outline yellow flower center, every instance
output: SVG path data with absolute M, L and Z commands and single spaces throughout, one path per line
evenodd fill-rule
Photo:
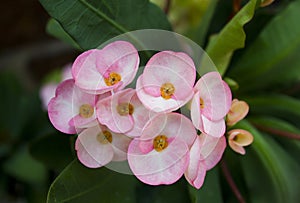
M 111 143 L 112 141 L 112 136 L 111 132 L 104 130 L 106 131 L 102 131 L 104 132 L 98 134 L 97 136 L 97 140 L 101 143 L 104 144 Z
M 200 109 L 202 109 L 206 106 L 204 106 L 204 102 L 202 98 L 200 98 Z
M 171 98 L 175 91 L 175 88 L 173 84 L 169 83 L 164 83 L 161 87 L 160 89 L 161 95 L 165 100 L 166 98 L 166 100 Z
M 153 141 L 153 145 L 154 149 L 158 152 L 160 152 L 166 148 L 167 148 L 168 144 L 167 137 L 164 135 L 159 135 L 155 137 Z
M 117 73 L 113 72 L 110 73 L 108 78 L 104 78 L 104 80 L 107 86 L 111 86 L 116 84 L 121 81 L 121 75 Z
M 89 117 L 93 116 L 94 112 L 94 108 L 89 104 L 83 104 L 82 106 L 81 104 L 79 111 L 79 115 L 84 118 L 91 118 Z
M 134 111 L 134 106 L 132 104 L 128 103 L 122 103 L 117 106 L 117 111 L 121 116 L 132 115 Z

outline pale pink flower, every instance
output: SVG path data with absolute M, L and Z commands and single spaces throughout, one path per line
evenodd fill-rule
M 84 165 L 90 168 L 97 168 L 105 165 L 112 161 L 122 161 L 127 159 L 127 154 L 128 146 L 131 140 L 131 139 L 126 136 L 122 134 L 118 134 L 111 131 L 105 126 L 100 125 L 96 125 L 96 126 L 88 128 L 82 131 L 79 135 L 77 139 L 75 144 L 75 148 L 77 152 L 77 156 L 80 162 Z
M 48 105 L 50 101 L 54 96 L 55 98 L 55 92 L 58 85 L 58 83 L 54 82 L 49 82 L 41 87 L 40 94 L 40 99 L 41 99 L 44 110 L 46 110 L 48 109 Z M 62 78 L 61 82 L 62 81 L 73 78 L 72 77 L 71 72 L 71 64 L 65 65 L 62 71 Z
M 245 130 L 241 129 L 235 129 L 228 132 L 228 143 L 231 148 L 231 149 L 240 154 L 244 155 L 246 152 L 244 148 L 244 146 L 246 146 L 250 145 L 253 141 L 253 135 L 249 132 Z
M 97 116 L 100 123 L 107 126 L 111 131 L 118 133 L 125 133 L 127 136 L 134 137 L 140 136 L 141 132 L 143 128 L 150 118 L 156 114 L 145 108 L 140 101 L 136 94 L 136 90 L 130 88 L 123 90 L 119 91 L 109 97 L 105 98 L 101 100 L 97 103 Z
M 188 102 L 191 98 L 193 94 L 193 87 L 195 80 L 196 74 L 195 67 L 193 61 L 187 54 L 181 52 L 163 51 L 156 54 L 150 59 L 146 65 L 143 73 L 138 79 L 136 86 L 137 93 L 140 100 L 147 108 L 152 110 L 156 112 L 170 112 L 176 110 Z
M 194 87 L 195 94 L 192 100 L 191 107 L 191 118 L 194 126 L 202 132 L 216 137 L 220 137 L 225 134 L 225 128 L 226 130 L 224 118 L 228 112 L 230 108 L 231 104 L 231 91 L 227 84 L 223 80 L 218 72 L 209 72 L 201 77 Z
M 166 114 L 159 114 L 149 121 L 143 130 L 140 138 L 136 138 L 130 143 L 128 151 L 128 160 L 131 170 L 138 179 L 145 183 L 152 185 L 171 184 L 177 181 L 184 173 L 188 165 L 189 159 L 189 149 L 196 137 L 196 131 L 193 125 L 189 119 L 182 115 L 177 113 L 168 113 Z
M 205 178 L 206 172 L 214 167 L 220 160 L 224 152 L 226 145 L 226 141 L 224 136 L 218 138 L 204 134 L 199 135 L 195 141 L 190 150 L 190 161 L 187 169 L 185 173 L 185 177 L 189 183 L 193 186 L 198 189 L 202 186 Z
M 76 129 L 80 129 L 95 125 L 97 124 L 96 117 L 95 109 L 95 105 L 97 100 L 97 96 L 86 93 L 76 87 L 73 79 L 69 79 L 59 84 L 56 90 L 55 97 L 53 97 L 49 103 L 48 108 L 48 112 L 49 118 L 54 127 L 58 130 L 65 133 L 70 134 L 76 134 Z
M 238 99 L 234 99 L 232 102 L 231 107 L 228 113 L 226 118 L 226 122 L 228 126 L 232 126 L 234 125 L 241 120 L 248 114 L 249 110 L 249 105 L 244 101 L 239 101 Z
M 93 49 L 85 52 L 78 56 L 74 63 L 72 67 L 72 74 L 76 85 L 87 92 L 94 94 L 98 94 L 106 92 L 113 90 L 118 90 L 123 88 L 131 82 L 134 78 L 136 74 L 139 64 L 139 58 L 138 53 L 134 46 L 128 42 L 124 41 L 116 41 L 107 45 L 102 49 Z

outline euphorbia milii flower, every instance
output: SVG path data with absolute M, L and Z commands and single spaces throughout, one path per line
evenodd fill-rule
M 188 182 L 193 186 L 198 189 L 201 187 L 205 179 L 206 171 L 212 169 L 220 160 L 222 156 L 226 146 L 226 141 L 224 136 L 218 138 L 204 134 L 200 134 L 202 135 L 198 136 L 191 148 L 190 153 L 190 161 L 187 169 L 185 173 L 185 176 Z
M 80 129 L 95 125 L 97 124 L 96 117 L 95 109 L 95 105 L 97 100 L 97 96 L 86 93 L 76 87 L 73 79 L 69 79 L 59 84 L 56 90 L 55 97 L 50 100 L 48 107 L 48 112 L 49 118 L 54 127 L 60 131 L 69 134 L 76 134 L 76 129 Z
M 193 122 L 194 126 L 202 132 L 216 137 L 221 137 L 225 132 L 225 123 L 224 118 L 228 112 L 230 108 L 231 104 L 231 91 L 227 84 L 223 80 L 218 72 L 209 72 L 201 77 L 194 87 L 195 94 L 192 100 L 191 109 L 191 118 Z
M 238 99 L 234 99 L 232 102 L 231 107 L 228 113 L 226 118 L 226 122 L 228 126 L 232 126 L 237 123 L 237 122 L 241 120 L 247 115 L 249 110 L 249 106 L 246 102 L 237 100 Z
M 187 54 L 181 52 L 163 51 L 156 54 L 150 59 L 146 65 L 143 73 L 138 79 L 136 87 L 137 93 L 139 98 L 146 107 L 156 112 L 170 112 L 179 108 L 188 102 L 191 98 L 193 94 L 193 87 L 195 80 L 196 74 L 195 67 L 193 61 Z
M 142 130 L 145 125 L 148 121 L 155 113 L 145 108 L 142 104 L 138 98 L 134 89 L 125 89 L 114 94 L 109 97 L 105 98 L 101 100 L 97 103 L 97 115 L 98 119 L 101 124 L 105 125 L 114 132 L 121 133 L 125 133 L 127 136 L 134 137 L 140 136 Z
M 105 165 L 112 161 L 122 161 L 127 159 L 127 154 L 128 146 L 131 140 L 131 139 L 126 136 L 122 134 L 117 134 L 111 131 L 107 127 L 100 125 L 96 125 L 96 126 L 88 128 L 82 131 L 79 135 L 77 139 L 75 144 L 75 148 L 77 152 L 77 156 L 81 163 L 90 168 L 97 168 Z
M 249 132 L 245 130 L 241 129 L 235 129 L 228 132 L 228 142 L 231 149 L 238 153 L 239 153 L 243 155 L 246 153 L 244 147 L 250 145 L 253 141 L 253 135 Z
M 177 113 L 169 113 L 165 114 L 159 114 L 149 121 L 143 130 L 140 138 L 135 138 L 130 144 L 128 150 L 128 161 L 131 169 L 135 176 L 143 182 L 152 185 L 167 184 L 171 184 L 177 181 L 183 174 L 187 167 L 189 160 L 189 149 L 196 137 L 196 131 L 193 125 L 189 119 L 182 115 Z
M 94 94 L 98 94 L 106 92 L 113 90 L 118 90 L 123 88 L 131 82 L 134 78 L 136 74 L 138 68 L 139 62 L 139 58 L 138 53 L 134 46 L 128 42 L 124 41 L 116 41 L 109 44 L 102 49 L 93 49 L 85 52 L 78 56 L 74 63 L 72 67 L 72 73 L 75 80 L 75 84 L 79 87 L 87 92 Z

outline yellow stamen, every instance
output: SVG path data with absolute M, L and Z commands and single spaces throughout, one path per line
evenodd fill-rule
M 104 130 L 106 131 L 102 131 L 104 132 L 98 134 L 97 136 L 97 140 L 101 143 L 104 144 L 111 143 L 112 141 L 112 136 L 111 132 Z
M 200 98 L 200 109 L 202 109 L 206 106 L 204 106 L 204 102 L 202 98 Z
M 134 106 L 132 104 L 128 103 L 122 103 L 117 106 L 117 111 L 121 116 L 132 115 L 134 111 Z
M 79 115 L 84 118 L 91 118 L 89 117 L 93 116 L 94 112 L 94 108 L 89 104 L 83 104 L 82 106 L 81 104 L 79 111 Z
M 168 144 L 167 137 L 164 135 L 159 135 L 155 137 L 153 141 L 153 145 L 154 149 L 158 152 L 160 152 L 166 148 L 167 148 Z
M 121 75 L 117 73 L 113 72 L 110 73 L 108 78 L 104 78 L 104 80 L 107 86 L 111 86 L 116 84 L 121 81 Z
M 169 83 L 164 83 L 161 87 L 160 89 L 161 95 L 165 100 L 166 98 L 166 100 L 171 98 L 175 91 L 175 88 L 173 84 Z

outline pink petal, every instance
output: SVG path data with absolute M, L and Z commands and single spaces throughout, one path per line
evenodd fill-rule
M 193 92 L 191 92 L 189 96 L 188 96 L 183 100 L 179 100 L 172 98 L 171 98 L 167 100 L 159 96 L 159 97 L 151 95 L 146 92 L 145 91 L 141 82 L 141 77 L 143 76 L 140 76 L 137 81 L 136 86 L 136 88 L 137 94 L 140 100 L 146 108 L 152 111 L 160 113 L 170 112 L 176 110 L 182 106 L 189 100 L 192 98 L 193 94 Z
M 192 60 L 189 56 L 181 52 L 163 51 L 158 53 L 151 57 L 151 58 L 146 65 L 143 74 L 142 84 L 147 94 L 152 93 L 148 91 L 148 87 L 155 87 L 159 89 L 165 83 L 170 83 L 174 85 L 175 89 L 174 97 L 178 100 L 184 100 L 191 95 L 192 89 L 194 84 L 196 73 L 194 64 Z
M 173 138 L 177 139 L 178 138 L 186 142 L 189 148 L 193 143 L 196 137 L 197 136 L 196 131 L 193 125 L 189 119 L 181 114 L 175 113 L 168 113 L 166 114 L 160 114 L 156 116 L 150 121 L 147 124 L 144 128 L 144 129 L 141 135 L 140 139 L 146 140 L 151 139 L 159 135 L 164 135 L 168 137 L 169 138 Z
M 185 177 L 188 182 L 193 186 L 198 189 L 202 186 L 206 173 L 206 167 L 203 161 L 200 161 L 201 154 L 201 150 L 202 144 L 200 140 L 200 137 L 197 137 L 190 150 L 190 159 L 188 167 L 185 173 Z
M 138 69 L 139 63 L 139 56 L 137 51 L 133 45 L 128 42 L 124 41 L 116 41 L 109 44 L 102 49 L 100 54 L 97 59 L 97 68 L 101 75 L 109 74 L 111 72 L 115 72 L 121 75 L 122 81 L 123 82 L 119 89 L 123 88 L 131 82 L 134 78 Z
M 94 115 L 92 117 L 88 118 L 84 118 L 79 115 L 77 115 L 70 120 L 69 123 L 70 126 L 73 126 L 77 128 L 86 128 L 91 127 L 97 125 L 98 125 L 98 121 L 97 120 L 95 112 Z
M 111 132 L 112 134 L 112 142 L 111 144 L 113 148 L 114 152 L 114 156 L 112 160 L 113 161 L 122 161 L 127 159 L 127 153 L 129 145 L 132 139 L 128 137 L 123 134 L 120 134 Z
M 144 154 L 140 149 L 139 144 L 139 140 L 135 139 L 129 144 L 128 155 L 128 161 L 131 169 L 138 179 L 145 183 L 152 185 L 171 184 L 177 181 L 183 174 L 187 167 L 189 159 L 189 153 L 188 148 L 185 142 L 179 139 L 175 139 L 169 144 L 167 148 L 160 152 L 153 150 L 149 154 Z
M 42 86 L 40 92 L 40 96 L 42 103 L 44 109 L 46 110 L 48 109 L 48 105 L 50 101 L 54 96 L 55 98 L 55 91 L 58 85 L 55 83 L 48 83 L 50 84 L 46 84 Z
M 204 116 L 202 116 L 202 119 L 204 128 L 203 133 L 205 133 L 212 136 L 216 137 L 220 137 L 224 135 L 226 128 L 225 122 L 224 119 L 222 119 L 218 121 L 211 121 Z
M 224 136 L 218 138 L 204 134 L 202 134 L 200 135 L 201 143 L 201 160 L 205 160 L 206 170 L 209 170 L 215 166 L 221 159 L 223 154 L 226 147 L 226 141 Z
M 201 110 L 203 114 L 206 117 L 211 120 L 214 121 L 222 119 L 226 115 L 229 110 L 231 103 L 231 93 L 229 88 L 228 85 L 223 82 L 221 77 L 219 73 L 217 72 L 209 72 L 201 77 L 195 86 L 195 92 L 199 91 L 199 99 L 201 98 L 204 102 L 204 108 L 202 109 Z
M 228 112 L 226 120 L 227 124 L 227 125 L 232 126 L 237 123 L 237 122 L 241 120 L 248 114 L 249 108 L 248 104 L 246 102 L 237 100 L 238 99 L 234 99 L 231 106 L 230 111 Z
M 75 134 L 76 132 L 75 127 L 69 125 L 69 121 L 74 117 L 73 107 L 74 108 L 72 100 L 73 100 L 74 82 L 74 80 L 67 80 L 58 85 L 58 86 L 56 90 L 56 96 L 50 100 L 48 107 L 48 115 L 51 122 L 56 129 L 64 133 L 71 134 Z
M 134 94 L 134 90 L 130 89 L 126 89 L 126 90 L 118 92 L 111 96 L 101 100 L 97 103 L 97 116 L 100 123 L 107 126 L 108 128 L 114 132 L 119 133 L 125 133 L 132 129 L 134 124 L 134 122 L 131 115 L 126 115 L 122 116 L 117 112 L 117 108 L 118 104 L 125 102 L 129 102 L 130 100 L 130 95 Z M 126 101 L 123 96 L 129 94 L 130 94 Z
M 234 141 L 230 140 L 229 139 L 228 143 L 231 148 L 236 152 L 240 154 L 245 155 L 246 152 L 243 146 L 237 145 Z
M 102 130 L 100 126 L 95 126 L 90 128 L 89 128 L 82 131 L 79 135 L 76 141 L 76 147 L 78 159 L 79 159 L 81 163 L 82 163 L 88 167 L 100 167 L 105 165 L 111 161 L 113 157 L 114 154 L 113 149 L 110 143 L 104 144 L 99 142 L 97 139 L 98 134 L 102 132 Z

